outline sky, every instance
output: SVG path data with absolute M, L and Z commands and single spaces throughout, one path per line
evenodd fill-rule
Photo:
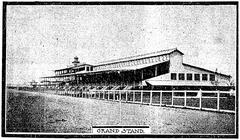
M 33 80 L 40 81 L 40 77 L 53 75 L 55 69 L 67 67 L 73 61 L 73 57 L 78 56 L 81 63 L 96 64 L 103 61 L 152 52 L 172 48 L 177 48 L 184 53 L 184 63 L 193 65 L 215 71 L 230 75 L 235 79 L 236 73 L 236 7 L 228 5 L 135 5 L 93 5 L 89 6 L 85 5 L 46 5 L 30 5 L 26 6 L 22 5 L 7 5 L 7 12 L 6 63 L 7 68 L 6 73 L 7 83 L 18 84 L 26 83 Z

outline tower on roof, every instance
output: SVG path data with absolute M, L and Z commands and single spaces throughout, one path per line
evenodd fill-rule
M 76 55 L 74 58 L 74 61 L 72 62 L 74 66 L 78 66 L 76 65 L 80 63 L 78 60 L 78 57 Z

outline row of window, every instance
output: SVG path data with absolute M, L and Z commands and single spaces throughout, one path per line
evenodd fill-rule
M 70 73 L 74 73 L 80 71 L 86 70 L 87 71 L 93 71 L 93 67 L 89 67 L 87 66 L 85 70 L 85 67 L 80 68 L 76 69 L 70 69 L 59 71 L 56 72 L 56 75 L 66 74 Z
M 178 73 L 178 79 L 177 78 L 177 73 L 171 73 L 171 80 L 185 80 L 185 79 L 188 80 L 192 80 L 194 79 L 196 81 L 200 81 L 200 74 L 196 74 L 188 73 L 185 75 L 185 73 Z M 206 74 L 202 74 L 201 80 L 203 81 L 207 81 L 209 76 L 209 80 L 211 81 L 215 81 L 215 75 L 213 74 L 208 74 L 210 75 Z
M 160 62 L 169 60 L 169 56 L 167 55 L 163 55 L 165 56 L 160 56 L 149 58 L 147 58 L 139 60 L 134 60 L 126 62 L 115 63 L 113 64 L 109 64 L 101 66 L 95 67 L 94 70 L 99 70 L 113 68 L 117 68 L 127 66 L 132 66 L 136 65 L 145 64 L 157 62 Z

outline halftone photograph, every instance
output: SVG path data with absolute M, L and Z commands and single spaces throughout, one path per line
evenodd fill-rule
M 197 137 L 226 138 L 238 138 L 238 132 L 238 2 L 98 2 L 3 2 L 3 47 L 2 52 L 3 56 L 2 75 L 2 137 L 37 137 L 80 138 L 84 137 L 95 138 L 181 138 Z

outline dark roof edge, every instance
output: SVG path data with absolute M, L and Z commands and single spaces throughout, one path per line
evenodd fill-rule
M 172 53 L 176 51 L 178 52 L 182 55 L 184 55 L 184 53 L 183 53 L 179 50 L 177 48 L 172 52 L 170 53 Z
M 231 75 L 227 75 L 225 74 L 219 73 L 209 70 L 199 67 L 191 65 L 184 63 L 182 64 L 186 66 L 187 66 L 198 69 L 212 73 L 218 74 L 222 76 L 224 76 L 229 78 L 233 77 Z
M 119 58 L 119 61 L 117 62 L 113 62 L 116 61 L 117 61 L 117 59 L 115 60 L 116 59 L 112 60 L 108 60 L 110 61 L 114 61 L 112 62 L 110 62 L 102 63 L 94 65 L 94 67 L 105 65 L 108 65 L 121 62 L 125 62 L 129 61 L 142 59 L 145 58 L 151 58 L 152 57 L 165 55 L 170 54 L 177 51 L 178 52 L 182 55 L 184 55 L 184 53 L 183 53 L 176 48 L 172 48 L 174 49 L 162 50 L 163 51 L 173 50 L 170 52 L 169 52 L 162 54 L 157 54 L 154 56 L 147 56 L 142 58 L 138 58 L 134 59 L 134 57 L 141 56 L 139 55 L 135 56 L 131 56 L 132 58 L 132 60 L 130 57 L 129 60 L 122 60 L 120 59 L 124 59 L 129 57 L 122 58 Z M 141 54 L 144 55 L 148 55 L 146 54 Z

